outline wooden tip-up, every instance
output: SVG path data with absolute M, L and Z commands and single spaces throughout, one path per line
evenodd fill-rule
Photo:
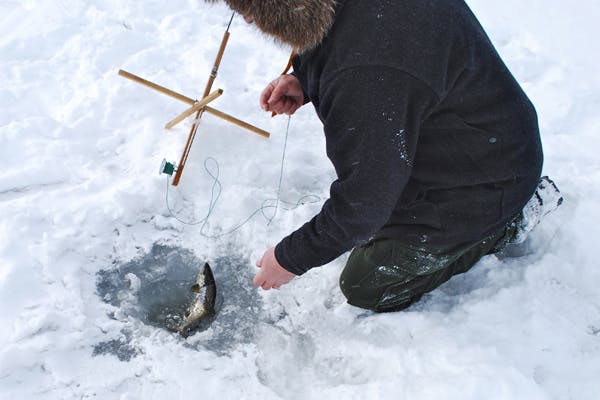
M 189 116 L 190 116 L 204 107 L 211 102 L 217 98 L 222 95 L 223 91 L 222 89 L 218 89 L 194 104 L 193 106 L 188 109 L 166 124 L 165 128 L 170 129 L 182 121 Z

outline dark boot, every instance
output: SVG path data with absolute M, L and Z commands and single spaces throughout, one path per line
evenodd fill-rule
M 538 187 L 532 197 L 523 209 L 520 215 L 516 220 L 516 235 L 510 240 L 509 244 L 518 244 L 524 242 L 528 235 L 540 222 L 544 216 L 557 209 L 563 203 L 563 198 L 556 184 L 547 176 L 543 176 L 540 180 Z

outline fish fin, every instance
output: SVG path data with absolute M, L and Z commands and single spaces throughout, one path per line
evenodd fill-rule
M 197 293 L 199 293 L 201 288 L 199 284 L 193 284 L 191 288 L 192 292 Z

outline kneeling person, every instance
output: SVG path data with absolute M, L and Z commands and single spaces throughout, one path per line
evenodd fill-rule
M 483 256 L 499 249 L 515 235 L 523 209 L 539 186 L 542 164 L 542 151 L 535 109 L 494 48 L 476 18 L 463 1 L 433 0 L 384 1 L 314 0 L 224 0 L 227 4 L 264 32 L 298 50 L 293 60 L 294 73 L 277 78 L 261 93 L 260 102 L 265 111 L 292 115 L 303 103 L 312 102 L 324 126 L 328 154 L 338 175 L 331 186 L 330 195 L 319 214 L 265 253 L 256 265 L 261 268 L 253 282 L 264 289 L 276 288 L 313 268 L 327 263 L 354 248 L 339 281 L 348 303 L 380 312 L 404 308 L 456 274 L 467 271 Z

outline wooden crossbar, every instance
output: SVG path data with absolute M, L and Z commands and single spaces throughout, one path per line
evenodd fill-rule
M 192 106 L 197 102 L 197 100 L 147 80 L 124 70 L 119 70 L 119 75 L 123 77 L 173 98 Z M 207 106 L 203 110 L 210 114 L 225 120 L 236 125 L 266 138 L 270 138 L 270 133 L 255 126 L 245 122 L 217 109 Z
M 189 116 L 201 109 L 209 103 L 217 98 L 223 94 L 223 90 L 219 89 L 208 95 L 200 101 L 195 103 L 193 106 L 186 110 L 175 118 L 167 123 L 165 127 L 166 129 L 170 129 L 182 121 Z

